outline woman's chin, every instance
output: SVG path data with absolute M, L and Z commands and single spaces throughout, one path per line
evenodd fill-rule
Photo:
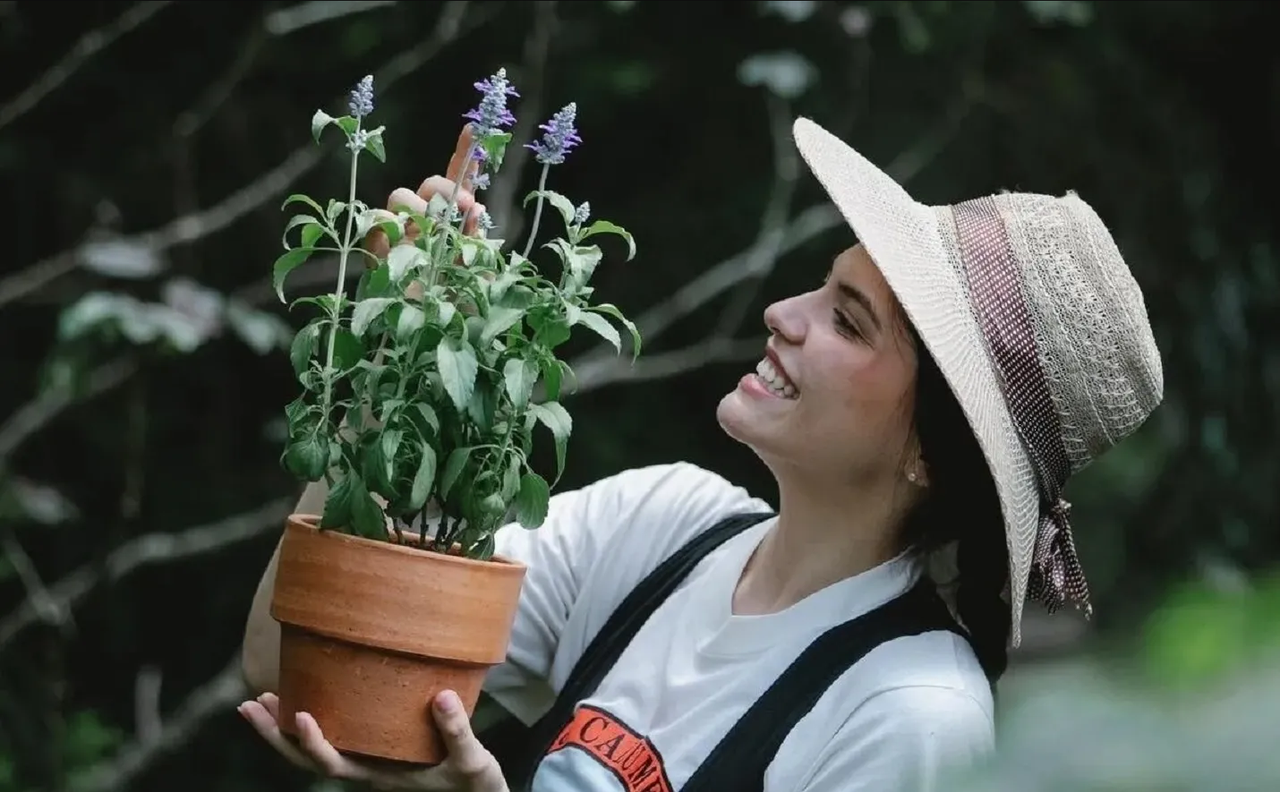
M 716 413 L 717 419 L 723 430 L 735 440 L 758 450 L 773 445 L 773 437 L 780 432 L 779 417 L 776 412 L 763 408 L 758 397 L 743 392 L 742 388 L 737 388 L 724 396 L 718 405 Z

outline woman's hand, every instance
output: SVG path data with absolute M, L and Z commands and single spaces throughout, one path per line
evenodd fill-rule
M 475 234 L 481 213 L 485 211 L 485 206 L 475 200 L 472 181 L 478 172 L 479 162 L 474 158 L 464 163 L 473 141 L 472 127 L 469 123 L 463 129 L 456 143 L 455 150 L 449 162 L 445 175 L 433 175 L 422 182 L 416 191 L 405 187 L 396 188 L 387 199 L 386 210 L 378 210 L 378 215 L 385 213 L 386 219 L 393 219 L 395 212 L 405 209 L 425 215 L 430 199 L 438 194 L 446 199 L 456 194 L 455 200 L 460 216 L 465 216 L 464 233 Z M 382 259 L 389 254 L 389 240 L 381 229 L 373 228 L 364 240 L 365 248 Z M 405 229 L 406 240 L 415 239 L 420 231 L 415 223 L 408 223 Z
M 288 759 L 300 767 L 337 779 L 369 782 L 377 789 L 396 790 L 423 790 L 427 792 L 509 792 L 496 758 L 474 737 L 468 717 L 458 697 L 451 691 L 445 691 L 436 697 L 430 708 L 444 739 L 447 757 L 443 763 L 426 769 L 389 771 L 358 762 L 338 752 L 324 737 L 314 718 L 305 713 L 297 713 L 298 742 L 294 743 L 280 731 L 278 720 L 278 698 L 273 694 L 267 693 L 241 704 L 238 710 L 269 743 Z

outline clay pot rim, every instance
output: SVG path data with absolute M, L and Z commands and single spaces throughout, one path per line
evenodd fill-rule
M 474 559 L 458 555 L 447 554 L 414 546 L 373 539 L 337 531 L 320 531 L 318 527 L 321 516 L 303 513 L 297 513 L 288 515 L 287 524 L 291 527 L 317 534 L 323 533 L 326 537 L 351 544 L 369 551 L 399 553 L 430 560 L 435 563 L 447 563 L 467 567 L 485 568 L 491 571 L 509 569 L 511 574 L 522 574 L 527 568 L 524 563 L 500 554 L 495 554 L 488 560 Z

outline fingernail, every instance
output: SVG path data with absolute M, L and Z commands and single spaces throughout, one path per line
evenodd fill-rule
M 236 709 L 239 714 L 246 719 L 248 718 L 245 708 L 245 704 L 241 703 L 243 704 L 238 705 Z
M 437 698 L 437 702 L 441 710 L 448 714 L 454 714 L 461 710 L 462 706 L 459 698 L 455 692 L 451 691 L 443 691 Z

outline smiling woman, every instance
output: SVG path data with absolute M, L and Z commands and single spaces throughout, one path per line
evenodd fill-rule
M 539 531 L 509 525 L 497 534 L 497 551 L 528 566 L 506 659 L 486 676 L 485 691 L 529 729 L 520 745 L 491 743 L 487 753 L 461 723 L 452 726 L 460 764 L 381 780 L 408 788 L 598 792 L 757 790 L 764 792 L 889 792 L 947 788 L 946 775 L 984 755 L 995 744 L 993 693 L 1028 597 L 1056 608 L 1069 600 L 1088 609 L 1087 591 L 1075 557 L 1062 489 L 1071 475 L 1137 428 L 1162 400 L 1162 370 L 1140 292 L 1101 219 L 1075 195 L 1002 194 L 937 208 L 919 204 L 879 169 L 814 123 L 801 118 L 793 128 L 798 149 L 860 241 L 838 255 L 821 287 L 771 304 L 763 317 L 771 335 L 760 364 L 720 401 L 716 417 L 725 431 L 756 454 L 777 478 L 778 509 L 710 471 L 682 463 L 628 470 L 554 497 Z M 269 566 L 251 614 L 244 655 L 250 681 L 266 691 L 274 678 L 274 628 L 265 612 L 274 573 Z M 369 777 L 370 770 L 336 755 L 312 722 L 299 728 L 312 761 L 336 776 Z M 270 740 L 278 734 L 269 708 L 248 702 L 246 715 Z

